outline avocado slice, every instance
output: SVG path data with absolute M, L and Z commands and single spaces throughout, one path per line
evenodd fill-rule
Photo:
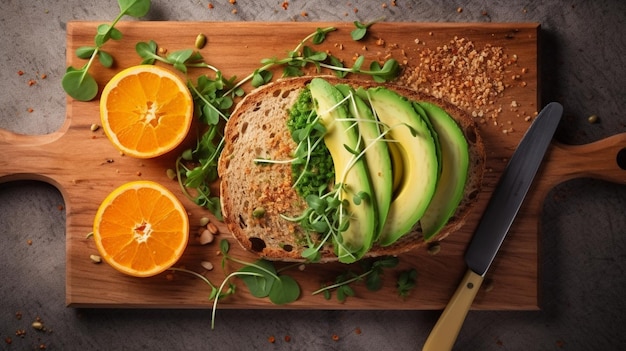
M 394 195 L 385 225 L 379 239 L 380 245 L 387 246 L 392 244 L 412 229 L 418 222 L 428 207 L 434 193 L 438 177 L 438 169 L 436 149 L 430 130 L 408 100 L 394 91 L 382 87 L 368 88 L 369 101 L 379 120 L 389 128 L 388 136 L 400 150 L 402 156 L 403 176 L 401 185 Z
M 309 85 L 315 109 L 321 123 L 327 130 L 324 140 L 333 160 L 335 171 L 335 184 L 342 184 L 340 192 L 340 199 L 348 204 L 348 215 L 349 225 L 345 231 L 340 232 L 334 243 L 339 262 L 350 263 L 360 260 L 373 244 L 376 228 L 377 215 L 372 196 L 369 200 L 355 202 L 355 197 L 360 191 L 373 196 L 373 191 L 364 157 L 357 155 L 351 151 L 359 152 L 364 146 L 359 134 L 358 128 L 354 126 L 354 120 L 349 119 L 343 96 L 339 90 L 326 81 L 320 78 L 313 78 Z
M 360 97 L 356 95 L 356 91 L 349 86 L 344 84 L 339 84 L 334 87 L 340 90 L 344 97 L 348 98 L 348 109 L 352 117 L 356 119 L 358 123 L 358 127 L 365 145 L 365 159 L 367 166 L 374 193 L 375 203 L 378 215 L 377 230 L 374 240 L 378 238 L 386 220 L 391 202 L 393 192 L 392 188 L 393 184 L 392 166 L 388 144 L 385 140 L 380 138 L 381 133 L 380 126 L 371 109 Z
M 435 143 L 435 149 L 437 157 L 438 165 L 438 175 L 440 176 L 442 171 L 441 152 L 441 147 L 438 134 L 431 121 L 428 115 L 425 111 L 419 104 L 418 102 L 412 101 L 412 106 L 416 111 L 422 118 L 427 125 L 430 131 L 433 138 L 433 142 Z
M 432 239 L 446 224 L 455 211 L 462 199 L 468 175 L 469 163 L 469 153 L 468 144 L 462 131 L 456 122 L 445 110 L 434 104 L 426 102 L 417 103 L 424 110 L 438 135 L 441 147 L 441 159 L 442 165 L 441 174 L 432 201 L 420 221 L 425 241 Z

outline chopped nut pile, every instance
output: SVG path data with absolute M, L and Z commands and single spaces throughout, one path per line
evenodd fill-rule
M 425 48 L 419 53 L 419 63 L 415 67 L 407 66 L 400 80 L 409 87 L 421 92 L 445 99 L 462 109 L 472 112 L 473 116 L 484 120 L 488 118 L 495 119 L 502 109 L 494 104 L 494 100 L 503 93 L 505 86 L 504 82 L 507 68 L 513 61 L 509 60 L 501 47 L 495 47 L 488 44 L 481 48 L 477 48 L 474 43 L 466 38 L 455 37 L 446 44 L 435 49 Z

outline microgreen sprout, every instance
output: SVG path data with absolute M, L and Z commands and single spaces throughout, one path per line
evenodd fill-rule
M 261 298 L 268 297 L 271 302 L 277 305 L 287 304 L 296 300 L 300 297 L 301 291 L 300 287 L 296 281 L 290 276 L 281 273 L 291 267 L 286 267 L 282 270 L 276 269 L 272 262 L 261 259 L 251 263 L 235 258 L 229 254 L 230 246 L 228 240 L 222 239 L 219 244 L 222 257 L 221 266 L 225 271 L 227 260 L 244 266 L 236 271 L 232 272 L 227 275 L 219 286 L 215 286 L 204 276 L 196 272 L 183 268 L 177 268 L 173 267 L 169 270 L 185 272 L 198 278 L 208 285 L 211 289 L 211 293 L 208 299 L 213 300 L 211 323 L 211 329 L 214 329 L 217 306 L 219 300 L 236 293 L 236 285 L 230 281 L 236 277 L 242 280 L 250 292 L 254 297 Z
M 193 96 L 194 108 L 198 119 L 207 126 L 207 130 L 199 138 L 195 149 L 186 151 L 176 159 L 176 173 L 182 192 L 195 203 L 210 210 L 218 219 L 222 219 L 219 198 L 211 194 L 211 184 L 217 180 L 217 163 L 223 147 L 224 141 L 223 135 L 219 132 L 222 122 L 227 121 L 230 115 L 230 111 L 234 103 L 234 98 L 243 94 L 243 90 L 234 88 L 234 78 L 226 79 L 220 70 L 205 62 L 201 54 L 192 49 L 185 49 L 172 52 L 164 57 L 157 54 L 158 44 L 152 40 L 147 42 L 136 43 L 135 50 L 142 59 L 142 64 L 153 64 L 158 61 L 172 66 L 187 75 L 189 68 L 205 68 L 214 72 L 213 79 L 206 75 L 200 75 L 195 82 L 188 78 L 188 87 Z
M 189 68 L 207 68 L 215 72 L 219 72 L 219 69 L 205 62 L 201 54 L 193 49 L 184 49 L 172 52 L 163 57 L 157 54 L 158 45 L 155 41 L 151 40 L 148 42 L 140 42 L 135 45 L 135 50 L 142 59 L 141 64 L 153 64 L 157 61 L 171 65 L 176 69 L 186 74 Z
M 354 21 L 353 23 L 355 27 L 355 29 L 351 31 L 351 36 L 353 40 L 358 41 L 362 39 L 367 35 L 369 27 L 370 27 L 374 24 L 382 20 L 384 18 L 380 18 L 366 23 L 362 23 L 358 21 Z
M 115 27 L 121 18 L 126 15 L 137 18 L 145 16 L 150 8 L 151 0 L 118 0 L 120 11 L 114 20 L 109 24 L 100 24 L 97 28 L 97 32 L 94 39 L 94 46 L 87 46 L 79 47 L 76 51 L 76 55 L 82 59 L 88 59 L 87 63 L 80 68 L 76 68 L 72 66 L 68 67 L 61 81 L 62 86 L 66 93 L 73 98 L 80 101 L 90 101 L 98 94 L 98 84 L 93 76 L 88 72 L 97 57 L 101 65 L 108 68 L 112 66 L 114 62 L 113 56 L 107 52 L 102 50 L 103 45 L 111 39 L 119 40 L 123 37 L 122 32 Z
M 217 138 L 218 132 L 218 127 L 212 124 L 207 132 L 202 135 L 197 144 L 195 150 L 187 150 L 180 155 L 176 161 L 176 172 L 179 184 L 183 194 L 199 206 L 207 208 L 220 220 L 222 219 L 220 208 L 220 200 L 218 196 L 213 196 L 210 187 L 212 182 L 216 181 L 218 177 L 217 170 L 217 164 L 220 153 L 223 147 L 224 138 Z M 193 167 L 189 167 L 187 162 L 192 162 L 197 159 L 197 165 Z M 219 139 L 219 143 L 215 144 L 215 139 Z M 194 195 L 189 191 L 193 189 Z
M 319 289 L 313 292 L 312 295 L 316 295 L 322 293 L 326 299 L 330 299 L 332 290 L 336 291 L 338 301 L 343 302 L 350 296 L 356 295 L 351 284 L 364 281 L 367 289 L 371 291 L 378 291 L 382 286 L 384 269 L 391 268 L 395 268 L 398 264 L 400 260 L 396 257 L 389 256 L 373 260 L 364 260 L 360 261 L 361 273 L 357 273 L 351 270 L 349 270 L 339 275 L 332 284 L 324 285 Z
M 417 272 L 414 268 L 409 270 L 406 270 L 399 273 L 396 284 L 396 289 L 400 297 L 404 298 L 408 297 L 411 290 L 414 289 L 417 283 Z

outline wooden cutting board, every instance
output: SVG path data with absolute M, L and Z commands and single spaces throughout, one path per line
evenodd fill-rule
M 343 303 L 310 293 L 348 269 L 359 271 L 359 265 L 325 264 L 307 265 L 303 271 L 292 269 L 288 271 L 302 286 L 302 296 L 297 302 L 284 306 L 275 306 L 265 299 L 253 298 L 238 280 L 238 294 L 221 301 L 220 308 L 357 309 L 438 309 L 444 306 L 465 271 L 463 253 L 491 193 L 506 163 L 529 124 L 527 119 L 538 110 L 538 45 L 539 25 L 534 23 L 484 24 L 379 23 L 373 26 L 368 40 L 356 43 L 350 39 L 351 23 L 285 23 L 123 22 L 118 25 L 124 36 L 122 40 L 108 42 L 103 48 L 114 56 L 116 64 L 111 70 L 94 63 L 91 72 L 102 87 L 117 71 L 141 62 L 134 50 L 135 43 L 153 39 L 169 52 L 193 47 L 196 36 L 204 32 L 209 42 L 200 52 L 210 64 L 221 69 L 226 77 L 244 77 L 258 67 L 261 59 L 268 57 L 282 57 L 307 35 L 319 27 L 334 26 L 339 29 L 330 35 L 322 48 L 347 61 L 357 54 L 364 54 L 369 61 L 390 55 L 408 67 L 417 67 L 424 50 L 442 48 L 456 38 L 471 41 L 478 50 L 491 46 L 502 49 L 512 63 L 507 68 L 504 93 L 493 99 L 493 106 L 500 109 L 495 125 L 491 119 L 477 125 L 487 149 L 487 170 L 476 208 L 463 228 L 443 241 L 439 255 L 430 255 L 423 249 L 400 256 L 401 266 L 385 274 L 383 290 L 368 292 L 362 284 L 355 285 L 356 295 Z M 98 253 L 93 242 L 88 236 L 97 207 L 108 193 L 125 182 L 140 179 L 155 180 L 167 186 L 180 197 L 188 210 L 192 226 L 190 243 L 179 264 L 203 274 L 218 286 L 226 274 L 220 267 L 217 244 L 201 245 L 194 240 L 200 217 L 209 216 L 221 231 L 218 239 L 230 237 L 222 223 L 183 197 L 176 182 L 166 177 L 166 169 L 173 167 L 175 158 L 182 150 L 193 146 L 195 133 L 175 152 L 154 160 L 139 160 L 120 155 L 108 141 L 101 130 L 91 132 L 90 125 L 99 123 L 98 101 L 80 102 L 67 98 L 66 122 L 58 132 L 41 136 L 26 136 L 0 130 L 0 182 L 22 179 L 33 179 L 51 183 L 59 189 L 64 197 L 67 214 L 66 251 L 66 302 L 69 307 L 87 307 L 211 308 L 210 288 L 198 279 L 177 271 L 169 280 L 168 273 L 143 279 L 124 276 L 106 265 L 92 263 L 89 255 Z M 525 310 L 539 308 L 539 219 L 544 197 L 555 184 L 571 177 L 591 175 L 590 168 L 610 180 L 626 182 L 623 170 L 614 165 L 615 154 L 626 144 L 624 134 L 595 145 L 574 148 L 560 145 L 552 147 L 543 168 L 488 275 L 490 289 L 480 291 L 473 306 L 477 309 Z M 74 55 L 75 48 L 92 44 L 98 22 L 72 22 L 67 24 L 67 64 L 79 67 L 86 63 Z M 397 272 L 414 267 L 418 272 L 418 285 L 407 299 L 399 298 L 394 288 Z M 255 257 L 243 251 L 233 242 L 231 254 L 251 262 Z M 207 273 L 199 264 L 203 261 L 211 261 L 217 268 Z M 195 69 L 189 75 L 212 74 L 207 70 Z M 229 271 L 240 267 L 230 265 L 225 268 Z M 609 153 L 605 158 L 596 156 Z

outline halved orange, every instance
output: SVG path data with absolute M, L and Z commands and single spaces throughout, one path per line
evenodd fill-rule
M 93 228 L 93 236 L 98 250 L 103 260 L 117 270 L 132 276 L 145 277 L 156 275 L 166 270 L 176 263 L 182 255 L 187 245 L 189 233 L 189 223 L 186 210 L 177 198 L 166 188 L 156 182 L 143 180 L 130 182 L 122 185 L 109 194 L 101 204 L 95 216 Z
M 184 140 L 189 130 L 193 116 L 193 100 L 189 89 L 180 77 L 168 69 L 151 65 L 138 65 L 123 70 L 115 75 L 106 85 L 101 94 L 100 105 L 101 122 L 105 133 L 111 142 L 123 153 L 138 158 L 153 158 L 164 154 L 172 150 Z

